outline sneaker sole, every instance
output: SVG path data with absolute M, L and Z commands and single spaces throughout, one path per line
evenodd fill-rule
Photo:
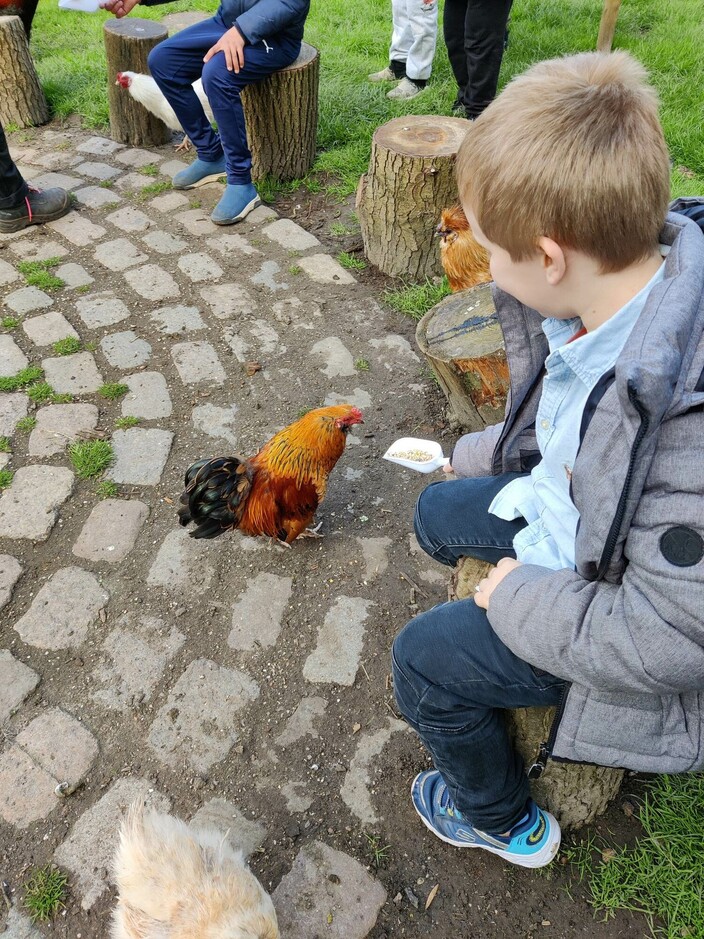
M 261 204 L 261 199 L 258 197 L 252 200 L 243 208 L 239 214 L 231 219 L 216 220 L 211 216 L 211 220 L 214 224 L 224 226 L 234 224 L 241 221 L 252 211 Z
M 199 187 L 218 180 L 226 176 L 226 169 L 216 174 L 211 174 L 193 183 L 186 185 L 174 185 L 172 180 L 172 188 L 178 190 L 185 190 L 197 188 Z
M 538 852 L 530 856 L 512 854 L 501 849 L 478 843 L 460 842 L 451 839 L 441 834 L 433 828 L 423 815 L 419 812 L 412 798 L 414 807 L 420 819 L 433 835 L 446 843 L 459 848 L 475 848 L 482 849 L 498 856 L 510 863 L 527 868 L 535 869 L 547 866 L 557 854 L 561 841 L 561 831 L 556 819 L 548 812 L 542 810 L 550 822 L 551 829 L 554 833 L 549 842 Z M 413 797 L 413 786 L 411 793 Z

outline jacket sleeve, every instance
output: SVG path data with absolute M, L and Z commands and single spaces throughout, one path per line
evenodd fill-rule
M 503 421 L 498 424 L 488 426 L 484 430 L 467 434 L 461 437 L 455 445 L 451 458 L 451 465 L 455 473 L 461 477 L 479 477 L 492 475 L 493 454 L 503 427 Z
M 488 612 L 490 623 L 503 642 L 520 658 L 559 677 L 599 690 L 669 695 L 704 689 L 704 559 L 696 560 L 700 547 L 704 553 L 704 454 L 702 450 L 702 412 L 699 408 L 662 424 L 658 447 L 624 544 L 627 565 L 620 584 L 586 580 L 573 570 L 555 571 L 532 565 L 522 565 L 509 573 L 491 595 Z M 667 547 L 666 533 L 688 540 L 689 563 L 682 565 Z
M 263 39 L 270 38 L 307 13 L 309 5 L 309 0 L 260 0 L 249 9 L 236 18 L 235 24 L 246 40 L 251 44 L 255 44 Z

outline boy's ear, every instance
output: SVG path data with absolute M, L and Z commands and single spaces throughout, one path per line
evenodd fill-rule
M 542 235 L 538 240 L 538 248 L 542 255 L 542 262 L 545 275 L 547 282 L 550 286 L 557 286 L 561 281 L 565 275 L 567 267 L 565 253 L 559 244 L 553 240 Z

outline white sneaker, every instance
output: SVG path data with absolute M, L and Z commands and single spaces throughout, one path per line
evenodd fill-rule
M 368 81 L 375 83 L 398 80 L 390 67 L 388 66 L 380 71 L 368 75 Z
M 395 88 L 387 93 L 387 98 L 394 100 L 405 100 L 410 99 L 418 95 L 424 89 L 408 78 L 404 77 Z

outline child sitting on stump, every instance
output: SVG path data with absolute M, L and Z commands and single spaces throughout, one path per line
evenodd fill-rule
M 657 113 L 657 99 L 642 67 L 625 53 L 590 53 L 540 63 L 513 81 L 472 125 L 458 154 L 457 173 L 461 200 L 476 239 L 489 251 L 512 386 L 503 423 L 460 438 L 450 463 L 459 480 L 429 485 L 418 501 L 414 526 L 420 545 L 434 558 L 451 567 L 465 554 L 497 565 L 477 586 L 475 598 L 441 605 L 408 622 L 393 644 L 394 689 L 399 708 L 432 755 L 435 768 L 419 773 L 412 786 L 413 805 L 427 827 L 442 840 L 459 847 L 480 847 L 520 866 L 538 868 L 551 862 L 561 842 L 557 820 L 532 802 L 525 769 L 507 734 L 502 708 L 557 705 L 556 717 L 533 774 L 549 757 L 650 772 L 679 772 L 704 769 L 704 617 L 704 237 L 695 222 L 669 209 L 669 157 Z M 697 199 L 674 204 L 696 218 Z
M 222 0 L 216 16 L 180 31 L 155 47 L 149 55 L 148 63 L 152 76 L 168 101 L 197 152 L 197 159 L 172 179 L 174 189 L 190 189 L 227 176 L 227 188 L 211 215 L 214 224 L 227 225 L 243 220 L 261 202 L 251 177 L 251 159 L 241 98 L 242 89 L 290 65 L 299 55 L 310 0 Z M 102 5 L 119 18 L 125 16 L 140 2 L 147 7 L 172 0 L 103 0 Z M 192 86 L 199 77 L 202 82 L 219 130 L 214 131 Z

